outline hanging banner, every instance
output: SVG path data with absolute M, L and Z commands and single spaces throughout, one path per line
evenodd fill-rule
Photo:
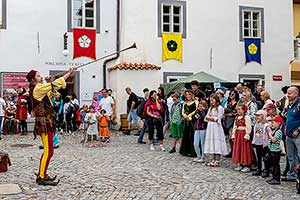
M 253 61 L 258 63 L 261 64 L 261 39 L 259 38 L 246 38 L 244 39 L 245 45 L 245 49 L 246 63 Z
M 175 34 L 163 33 L 162 36 L 162 61 L 165 61 L 169 59 L 174 59 L 179 61 L 182 62 L 182 34 Z
M 74 47 L 73 58 L 74 59 L 80 57 L 87 57 L 91 58 L 95 60 L 96 58 L 96 30 L 90 29 L 73 28 Z

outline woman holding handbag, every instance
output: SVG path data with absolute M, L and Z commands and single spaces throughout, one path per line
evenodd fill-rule
M 165 151 L 163 144 L 164 135 L 163 134 L 163 125 L 162 116 L 164 111 L 163 106 L 161 102 L 158 98 L 157 93 L 155 90 L 151 90 L 149 95 L 149 99 L 146 101 L 144 109 L 146 114 L 146 118 L 147 124 L 149 128 L 149 136 L 150 150 L 154 151 L 153 139 L 154 135 L 154 128 L 156 128 L 157 133 L 157 137 L 159 141 L 161 151 Z

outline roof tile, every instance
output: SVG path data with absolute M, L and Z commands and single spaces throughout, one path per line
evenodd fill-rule
M 108 71 L 119 70 L 160 70 L 161 68 L 162 67 L 153 64 L 145 63 L 130 63 L 124 62 L 113 66 L 109 68 L 108 67 Z

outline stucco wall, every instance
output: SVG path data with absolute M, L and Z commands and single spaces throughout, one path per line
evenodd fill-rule
M 194 72 L 204 71 L 213 74 L 230 81 L 238 81 L 238 74 L 256 74 L 265 76 L 266 89 L 270 91 L 272 95 L 275 99 L 281 97 L 280 87 L 287 84 L 290 84 L 289 63 L 293 56 L 293 25 L 292 2 L 288 1 L 274 0 L 275 1 L 229 0 L 224 1 L 216 0 L 196 1 L 198 0 L 187 1 L 187 38 L 183 40 L 183 63 L 172 61 L 161 62 L 161 39 L 157 35 L 157 0 L 129 0 L 122 4 L 123 13 L 122 16 L 122 46 L 130 45 L 133 41 L 137 41 L 138 49 L 136 52 L 129 52 L 121 55 L 120 61 L 133 62 L 146 62 L 155 64 L 162 67 L 159 76 L 153 79 L 161 79 L 163 72 Z M 255 63 L 251 63 L 245 64 L 244 43 L 239 41 L 239 6 L 247 6 L 264 8 L 264 19 L 265 39 L 261 46 L 262 50 L 262 65 Z M 283 77 L 283 81 L 275 82 L 271 79 L 273 74 L 281 74 Z M 211 47 L 213 51 L 213 64 L 210 69 L 210 51 Z
M 41 72 L 42 75 L 48 75 L 50 70 L 62 70 L 66 69 L 74 63 L 78 64 L 87 62 L 92 60 L 87 58 L 78 58 L 73 61 L 73 35 L 70 31 L 68 34 L 68 48 L 70 52 L 68 57 L 62 56 L 63 46 L 63 35 L 67 30 L 67 1 L 58 0 L 44 1 L 28 0 L 24 1 L 16 0 L 9 0 L 7 3 L 7 30 L 0 29 L 0 72 L 6 72 L 27 71 L 33 68 Z M 116 1 L 112 0 L 101 0 L 100 11 L 100 32 L 96 37 L 96 55 L 99 57 L 115 51 L 116 23 Z M 102 62 L 98 62 L 80 70 L 80 84 L 81 92 L 87 92 L 91 94 L 95 91 L 99 91 L 102 87 Z M 40 54 L 38 51 L 37 32 L 39 32 L 40 44 Z M 79 98 L 83 96 L 78 94 Z M 61 63 L 66 63 L 66 65 L 60 64 Z M 95 74 L 95 78 L 91 77 Z
M 114 70 L 109 73 L 109 77 L 110 87 L 114 92 L 115 97 L 117 102 L 116 112 L 119 114 L 124 113 L 126 113 L 127 109 L 127 105 L 126 102 L 128 98 L 128 96 L 126 92 L 125 93 L 125 88 L 128 87 L 132 88 L 132 91 L 139 96 L 143 97 L 143 92 L 141 91 L 145 88 L 149 88 L 151 90 L 155 90 L 159 87 L 159 83 L 163 80 L 157 79 L 154 77 L 160 77 L 160 71 L 153 70 Z

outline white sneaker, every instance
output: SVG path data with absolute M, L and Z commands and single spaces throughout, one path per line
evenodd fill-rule
M 239 165 L 240 166 L 235 167 L 234 170 L 236 171 L 240 171 L 244 168 L 243 167 Z
M 205 160 L 202 158 L 200 158 L 198 162 L 201 163 L 205 163 Z
M 150 144 L 150 150 L 152 151 L 156 150 L 155 149 L 153 144 Z
M 200 158 L 198 157 L 197 157 L 192 160 L 195 162 L 199 162 Z
M 251 171 L 249 167 L 245 167 L 240 171 L 246 173 Z
M 162 150 L 163 152 L 167 150 L 162 146 L 164 145 L 160 145 L 161 152 Z

